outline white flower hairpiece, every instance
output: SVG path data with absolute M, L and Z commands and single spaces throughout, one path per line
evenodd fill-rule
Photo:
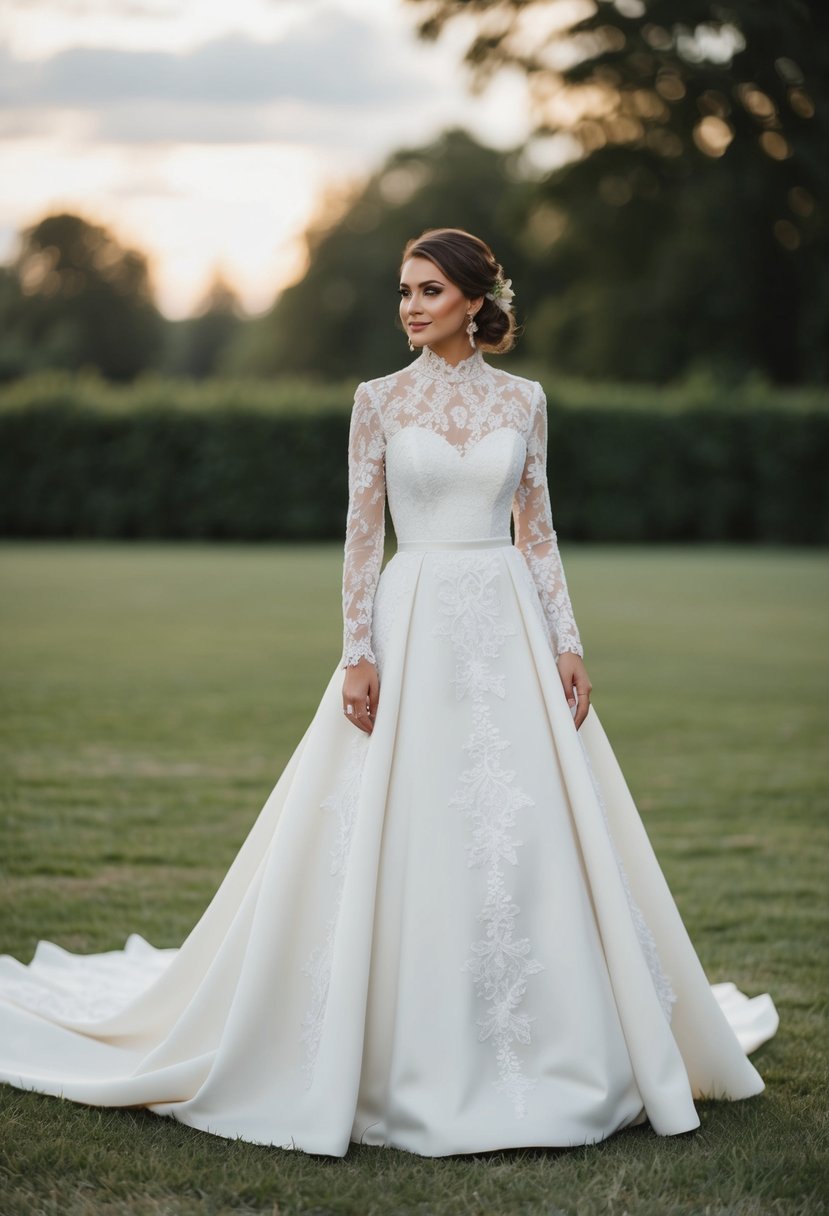
M 511 285 L 511 279 L 503 279 L 500 274 L 496 278 L 491 291 L 485 293 L 486 297 L 494 302 L 500 309 L 506 313 L 510 312 L 512 308 L 512 301 L 514 297 L 514 292 Z

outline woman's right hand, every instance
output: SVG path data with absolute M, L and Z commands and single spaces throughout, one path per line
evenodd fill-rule
M 347 667 L 342 691 L 344 712 L 349 720 L 358 728 L 370 734 L 373 730 L 379 695 L 379 680 L 376 665 L 364 656 L 358 663 Z

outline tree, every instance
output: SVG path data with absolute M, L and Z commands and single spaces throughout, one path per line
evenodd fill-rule
M 223 371 L 225 357 L 239 336 L 245 323 L 241 304 L 237 293 L 221 274 L 216 273 L 193 317 L 171 326 L 170 352 L 165 362 L 165 372 L 201 379 Z
M 79 368 L 91 365 L 113 380 L 129 380 L 154 362 L 162 347 L 164 321 L 153 304 L 147 261 L 141 252 L 124 248 L 106 228 L 91 224 L 79 216 L 63 213 L 49 216 L 22 232 L 19 251 L 0 294 L 0 318 L 3 336 L 0 346 L 0 367 L 14 375 L 47 367 Z
M 311 373 L 335 378 L 383 374 L 396 368 L 408 353 L 403 332 L 395 327 L 398 306 L 397 277 L 400 256 L 406 240 L 430 226 L 463 226 L 497 243 L 499 254 L 510 267 L 525 259 L 520 252 L 520 235 L 531 185 L 521 180 L 514 155 L 487 148 L 461 130 L 450 130 L 429 146 L 395 152 L 363 187 L 341 202 L 333 214 L 323 215 L 308 232 L 309 268 L 302 280 L 284 291 L 269 314 L 253 324 L 233 353 L 233 366 L 261 373 Z
M 527 339 L 567 370 L 664 379 L 702 362 L 735 377 L 758 369 L 777 381 L 829 380 L 829 238 L 826 213 L 829 192 L 829 42 L 824 14 L 801 0 L 592 0 L 589 15 L 561 21 L 561 6 L 536 0 L 408 0 L 422 9 L 421 34 L 433 39 L 462 14 L 474 32 L 465 55 L 478 89 L 505 66 L 526 74 L 537 139 L 568 137 L 573 159 L 539 185 L 535 224 L 553 234 L 543 255 L 550 291 Z

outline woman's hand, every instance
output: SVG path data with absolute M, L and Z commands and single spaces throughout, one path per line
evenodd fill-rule
M 344 712 L 354 725 L 370 735 L 373 730 L 379 695 L 379 680 L 375 664 L 365 657 L 356 664 L 347 667 L 342 691 Z
M 577 730 L 584 721 L 589 710 L 592 686 L 582 658 L 574 653 L 562 652 L 556 661 L 569 707 L 578 706 L 574 719 Z

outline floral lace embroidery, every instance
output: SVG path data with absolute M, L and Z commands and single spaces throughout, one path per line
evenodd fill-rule
M 547 454 L 547 416 L 545 396 L 539 385 L 528 439 L 526 463 L 514 502 L 515 545 L 524 555 L 538 591 L 549 631 L 557 653 L 570 652 L 583 656 L 583 649 L 574 617 L 553 523 L 546 470 Z
M 327 923 L 324 941 L 312 951 L 301 971 L 311 978 L 311 998 L 308 1010 L 303 1020 L 301 1039 L 307 1049 L 304 1067 L 307 1087 L 311 1084 L 322 1032 L 327 1004 L 335 936 L 341 910 L 346 872 L 356 817 L 363 768 L 367 752 L 368 736 L 354 734 L 341 785 L 321 803 L 321 809 L 331 811 L 336 817 L 335 838 L 331 853 L 329 873 L 337 879 L 334 910 Z
M 374 604 L 372 627 L 372 639 L 378 674 L 382 678 L 390 639 L 393 627 L 405 605 L 410 602 L 421 558 L 419 554 L 399 552 L 390 559 L 379 578 Z
M 389 440 L 399 430 L 412 425 L 420 426 L 439 434 L 464 455 L 491 431 L 509 427 L 525 435 L 530 420 L 534 386 L 533 382 L 491 367 L 485 362 L 479 350 L 454 367 L 425 346 L 419 357 L 397 374 L 367 383 L 373 394 Z
M 451 383 L 459 383 L 480 378 L 486 375 L 488 365 L 483 359 L 479 348 L 457 364 L 450 364 L 427 345 L 422 348 L 419 358 L 411 365 L 418 375 L 434 380 L 441 380 Z
M 543 969 L 543 964 L 530 956 L 530 940 L 514 935 L 520 910 L 507 891 L 504 864 L 518 865 L 517 849 L 523 842 L 513 834 L 517 812 L 535 801 L 514 783 L 515 772 L 501 765 L 500 753 L 510 746 L 492 719 L 487 694 L 505 697 L 504 674 L 495 672 L 489 660 L 498 658 L 504 639 L 516 631 L 499 622 L 500 606 L 497 587 L 500 565 L 498 558 L 467 553 L 439 559 L 435 564 L 442 610 L 449 619 L 435 627 L 434 633 L 450 637 L 455 657 L 454 685 L 457 699 L 469 697 L 472 703 L 472 729 L 464 748 L 473 764 L 461 774 L 459 787 L 448 804 L 459 809 L 471 824 L 471 840 L 467 847 L 468 866 L 484 870 L 487 891 L 478 918 L 484 929 L 483 937 L 472 945 L 472 954 L 463 967 L 472 974 L 476 994 L 488 1005 L 483 1017 L 478 1020 L 480 1042 L 490 1040 L 494 1046 L 499 1077 L 495 1087 L 509 1096 L 519 1119 L 526 1114 L 526 1094 L 537 1082 L 524 1075 L 515 1044 L 530 1044 L 530 1016 L 520 1010 L 529 976 Z
M 386 475 L 385 458 L 387 443 L 398 431 L 411 426 L 423 427 L 443 438 L 463 456 L 495 429 L 512 429 L 523 437 L 528 452 L 513 504 L 516 545 L 523 554 L 539 595 L 551 644 L 556 654 L 568 651 L 583 655 L 553 525 L 546 474 L 547 442 L 546 400 L 540 384 L 489 366 L 478 350 L 453 367 L 427 346 L 409 366 L 390 375 L 361 383 L 356 390 L 348 441 L 349 493 L 343 568 L 343 667 L 367 658 L 376 663 L 371 634 L 373 602 L 383 560 L 385 528 Z
M 40 942 L 28 967 L 15 961 L 11 964 L 18 978 L 3 977 L 3 998 L 47 1019 L 94 1023 L 119 1013 L 144 992 L 158 979 L 178 952 L 178 948 L 156 949 L 138 934 L 130 934 L 123 949 L 85 955 L 74 955 L 51 942 Z
M 385 438 L 381 421 L 365 384 L 360 384 L 357 389 L 351 417 L 348 446 L 349 490 L 342 588 L 343 614 L 343 652 L 341 662 L 343 666 L 356 664 L 363 656 L 375 663 L 371 640 L 371 625 L 374 596 L 383 558 L 385 526 Z
M 671 1022 L 672 1008 L 677 998 L 669 979 L 663 969 L 656 942 L 643 914 L 633 897 L 628 877 L 620 856 L 610 828 L 605 801 L 598 781 L 593 770 L 585 744 L 579 734 L 579 740 L 586 765 L 601 811 L 630 911 L 632 921 L 657 994 L 658 999 L 667 1020 Z

